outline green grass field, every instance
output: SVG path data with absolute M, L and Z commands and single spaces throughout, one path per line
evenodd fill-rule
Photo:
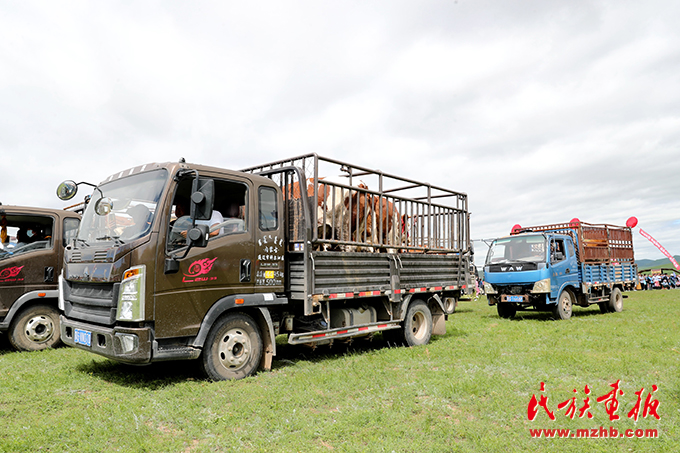
M 315 349 L 287 346 L 282 336 L 273 370 L 241 381 L 212 383 L 203 380 L 192 362 L 161 363 L 146 367 L 125 366 L 85 352 L 67 348 L 31 353 L 11 352 L 4 336 L 0 341 L 0 452 L 104 452 L 341 451 L 394 452 L 512 451 L 680 451 L 680 335 L 677 328 L 680 290 L 629 293 L 622 313 L 602 315 L 597 307 L 575 310 L 571 321 L 552 321 L 547 313 L 525 312 L 510 320 L 500 319 L 484 299 L 460 302 L 458 312 L 448 318 L 446 336 L 434 337 L 428 346 L 416 348 L 392 347 L 379 338 Z M 658 438 L 532 438 L 530 429 L 600 430 L 619 433 L 656 430 Z M 643 388 L 642 403 L 656 385 L 650 402 L 658 401 L 659 420 L 651 415 L 634 420 L 627 415 L 637 402 L 636 392 Z M 620 380 L 618 419 L 611 422 L 604 403 L 595 400 L 609 393 L 613 383 Z M 572 419 L 557 405 L 574 397 L 577 409 L 583 407 L 585 385 L 590 389 L 590 419 L 577 411 Z M 548 397 L 547 408 L 555 413 L 553 422 L 541 407 L 532 422 L 527 412 L 532 395 Z

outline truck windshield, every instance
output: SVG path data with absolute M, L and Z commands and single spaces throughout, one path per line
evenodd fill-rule
M 517 236 L 495 240 L 492 244 L 487 255 L 486 264 L 495 264 L 513 262 L 545 262 L 546 258 L 546 238 L 542 235 L 529 235 L 525 236 Z
M 103 184 L 95 189 L 83 215 L 78 235 L 78 240 L 88 243 L 107 241 L 112 241 L 118 243 L 125 243 L 144 236 L 149 233 L 157 212 L 157 205 L 167 181 L 168 175 L 166 170 L 161 169 L 119 179 Z M 106 215 L 100 215 L 95 212 L 95 207 L 98 201 L 103 198 L 110 198 L 113 202 L 111 211 Z

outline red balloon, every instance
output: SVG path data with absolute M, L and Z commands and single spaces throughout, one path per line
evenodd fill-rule
M 518 224 L 517 224 L 512 227 L 511 234 L 516 232 L 517 231 L 521 230 L 522 227 Z
M 580 224 L 580 219 L 577 218 L 573 218 L 570 222 L 570 224 L 576 226 Z
M 635 217 L 633 216 L 629 218 L 626 223 L 626 226 L 630 228 L 634 228 L 637 224 L 638 223 L 638 219 Z

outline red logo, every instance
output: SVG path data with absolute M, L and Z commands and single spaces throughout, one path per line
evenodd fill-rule
M 214 264 L 217 258 L 210 259 L 206 258 L 194 262 L 189 266 L 188 273 L 184 273 L 185 278 L 183 278 L 183 282 L 205 281 L 218 279 L 216 277 L 212 277 L 210 278 L 206 277 L 198 278 L 202 275 L 207 274 L 211 271 Z M 194 280 L 188 280 L 186 277 L 193 279 Z
M 0 272 L 0 281 L 5 281 L 11 278 L 16 277 L 20 273 L 24 266 L 20 266 L 22 267 L 12 267 L 6 268 L 1 271 Z

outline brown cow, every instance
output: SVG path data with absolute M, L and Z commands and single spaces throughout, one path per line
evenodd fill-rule
M 383 197 L 382 200 L 379 196 L 373 195 L 373 212 L 375 217 L 376 229 L 375 235 L 379 235 L 381 244 L 386 245 L 401 245 L 401 228 L 400 215 L 393 202 L 390 201 Z
M 317 186 L 316 211 L 317 221 L 318 237 L 322 239 L 340 239 L 342 234 L 342 220 L 345 216 L 342 207 L 343 198 L 342 189 L 320 182 Z M 301 190 L 301 184 L 297 181 L 286 187 L 286 191 L 289 198 L 294 199 L 301 199 L 302 190 L 305 190 L 309 200 L 313 200 L 314 196 L 314 178 L 308 178 L 305 182 L 306 188 Z M 329 249 L 326 244 L 323 249 Z M 322 176 L 319 180 L 324 180 Z
M 349 222 L 348 229 L 349 241 L 369 243 L 375 242 L 373 237 L 374 229 L 373 204 L 372 195 L 362 190 L 353 190 L 351 194 L 346 196 L 344 200 L 344 206 L 347 213 Z M 367 190 L 368 188 L 364 183 L 360 183 L 357 188 Z

